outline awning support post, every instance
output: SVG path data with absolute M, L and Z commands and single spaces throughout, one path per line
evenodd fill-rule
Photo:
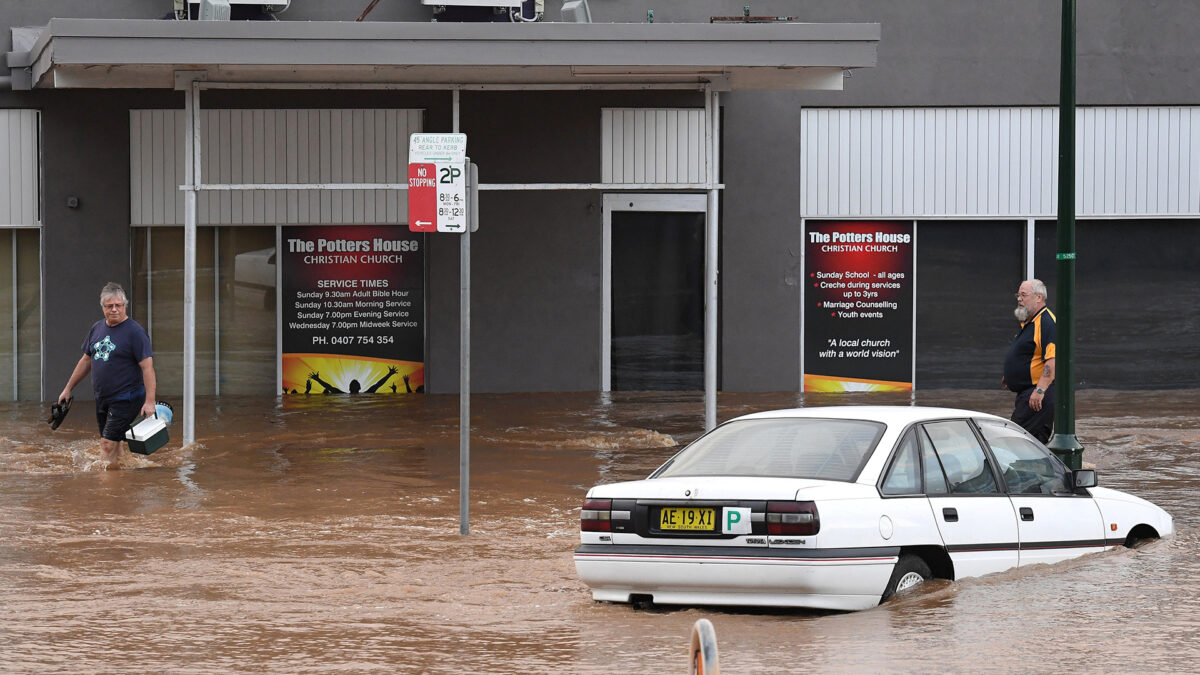
M 196 304 L 197 186 L 202 183 L 201 164 L 200 108 L 201 73 L 184 72 L 176 74 L 178 88 L 183 85 L 185 93 L 185 115 L 186 119 L 185 156 L 184 263 L 183 390 L 182 441 L 185 446 L 195 442 L 195 355 L 196 333 L 195 314 Z
M 704 343 L 705 431 L 711 430 L 716 426 L 717 414 L 717 336 L 718 314 L 718 259 L 719 255 L 718 226 L 719 145 L 720 133 L 719 118 L 720 104 L 719 93 L 709 87 L 706 92 L 706 108 L 708 124 L 706 130 L 707 167 L 709 188 L 707 192 L 705 274 L 705 332 Z

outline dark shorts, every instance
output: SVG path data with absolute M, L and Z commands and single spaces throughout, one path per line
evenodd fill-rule
M 1032 435 L 1044 444 L 1050 439 L 1054 418 L 1054 385 L 1046 390 L 1042 403 L 1041 411 L 1034 411 L 1029 406 L 1029 398 L 1035 392 L 1035 387 L 1030 387 L 1017 395 L 1013 414 L 1010 419 L 1019 424 Z
M 106 402 L 96 401 L 96 417 L 102 438 L 119 442 L 124 440 L 124 435 L 140 412 L 142 406 L 143 398 L 137 398 Z

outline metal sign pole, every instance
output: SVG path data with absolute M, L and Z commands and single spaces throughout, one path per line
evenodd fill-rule
M 469 169 L 467 175 L 468 186 L 466 198 L 467 222 L 460 239 L 460 440 L 460 535 L 469 535 L 469 511 L 470 403 L 469 391 L 470 379 L 470 236 L 471 232 L 470 221 L 474 208 L 472 201 L 473 191 Z M 456 86 L 452 91 L 452 131 L 457 134 L 460 130 L 461 91 Z M 470 167 L 470 160 L 466 157 L 465 166 Z
M 459 234 L 462 238 L 460 242 L 460 478 L 460 534 L 469 535 L 470 392 L 470 233 L 477 225 L 478 176 L 466 155 L 466 136 L 458 132 L 459 91 L 453 90 L 453 134 L 414 133 L 410 136 L 409 149 L 408 217 L 410 232 L 441 232 Z
M 1057 289 L 1056 354 L 1053 384 L 1056 390 L 1054 432 L 1047 445 L 1070 469 L 1081 469 L 1083 448 L 1075 435 L 1074 328 L 1074 307 L 1076 260 L 1075 225 L 1075 186 L 1076 22 L 1076 0 L 1062 0 L 1059 126 L 1058 218 L 1057 229 Z
M 473 221 L 476 217 L 477 182 L 475 168 L 468 158 L 466 163 L 467 171 L 467 225 L 461 235 L 460 248 L 460 440 L 460 534 L 469 535 L 469 477 L 470 455 L 470 240 Z

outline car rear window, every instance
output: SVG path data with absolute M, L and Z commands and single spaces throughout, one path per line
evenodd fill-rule
M 721 426 L 692 443 L 656 473 L 654 477 L 705 476 L 750 476 L 804 478 L 841 481 L 852 481 L 886 429 L 882 423 L 860 420 L 799 418 L 737 420 Z

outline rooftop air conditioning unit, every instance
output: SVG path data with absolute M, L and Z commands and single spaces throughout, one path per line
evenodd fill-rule
M 200 20 L 211 21 L 215 20 L 220 21 L 230 21 L 231 11 L 229 0 L 201 0 L 199 8 L 198 17 Z
M 522 4 L 522 0 L 420 0 L 423 5 L 431 6 L 478 7 L 520 7 Z
M 266 11 L 280 12 L 286 9 L 290 6 L 291 0 L 225 0 L 228 5 L 235 6 L 241 5 L 258 6 L 262 6 Z M 201 4 L 202 0 L 187 0 L 193 6 Z
M 566 22 L 583 23 L 592 23 L 590 11 L 587 0 L 565 0 L 562 5 L 561 10 L 562 20 Z
M 205 5 L 213 5 L 218 13 L 229 14 L 231 7 L 260 7 L 264 12 L 273 13 L 280 13 L 286 10 L 290 5 L 291 0 L 186 0 L 192 9 L 200 9 L 196 13 L 197 17 L 204 18 Z M 176 3 L 177 7 L 182 5 Z

